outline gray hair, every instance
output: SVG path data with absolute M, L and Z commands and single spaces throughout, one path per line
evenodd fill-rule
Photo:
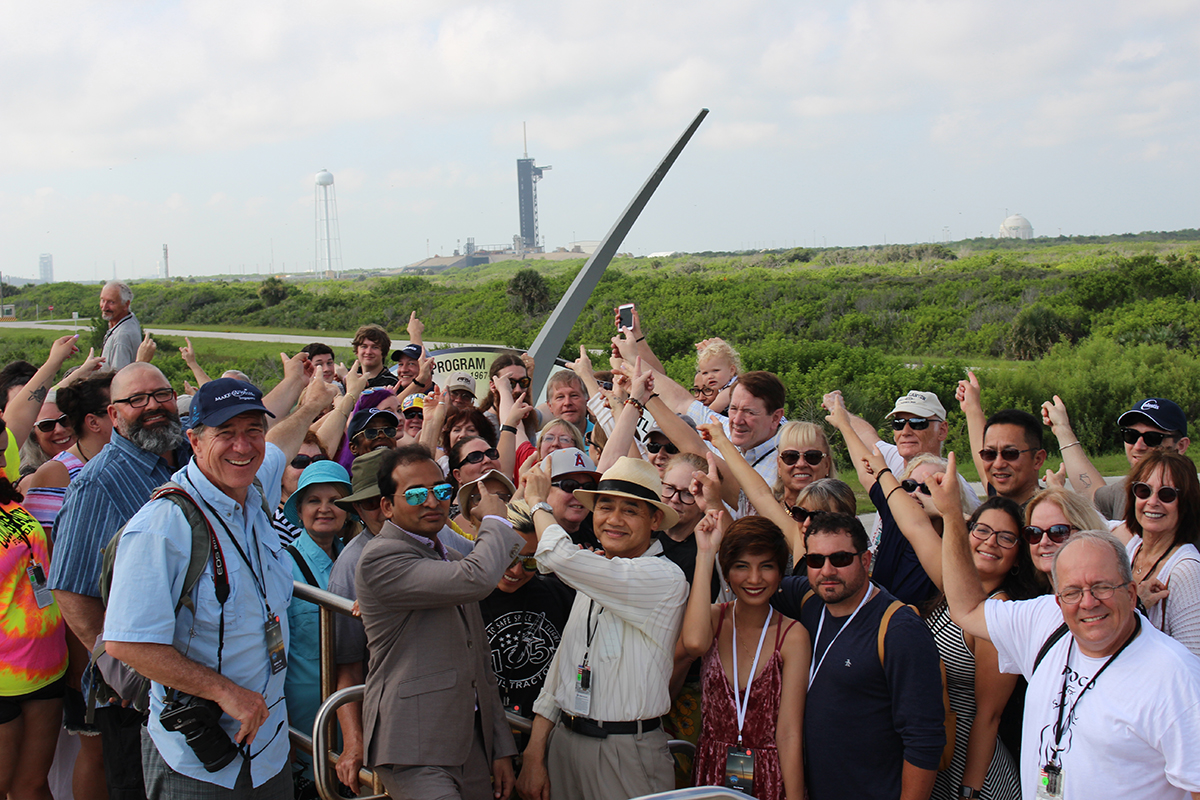
M 1125 547 L 1109 530 L 1086 530 L 1073 534 L 1056 552 L 1052 568 L 1053 583 L 1056 591 L 1059 585 L 1057 577 L 1057 569 L 1059 561 L 1066 550 L 1082 542 L 1091 542 L 1110 547 L 1113 551 L 1123 583 L 1131 583 L 1133 579 L 1131 563 Z
M 112 287 L 117 289 L 122 303 L 128 305 L 132 302 L 133 294 L 132 289 L 125 283 L 121 281 L 110 281 L 105 284 L 105 289 Z

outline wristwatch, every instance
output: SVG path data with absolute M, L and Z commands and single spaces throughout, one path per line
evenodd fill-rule
M 542 501 L 535 504 L 531 507 L 531 516 L 539 510 L 549 512 L 553 517 L 554 512 L 550 504 L 544 501 Z
M 981 790 L 965 786 L 966 785 L 960 785 L 958 795 L 961 800 L 974 800 L 982 796 Z

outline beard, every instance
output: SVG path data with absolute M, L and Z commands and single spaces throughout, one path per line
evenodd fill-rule
M 176 450 L 185 439 L 180 418 L 177 414 L 163 410 L 167 420 L 149 427 L 144 424 L 141 415 L 128 425 L 119 425 L 118 429 L 121 434 L 139 448 L 159 455 Z

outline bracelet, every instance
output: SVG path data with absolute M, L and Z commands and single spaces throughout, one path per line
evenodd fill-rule
M 624 401 L 625 405 L 633 404 L 641 411 L 645 410 L 644 404 L 640 402 L 631 396 Z
M 957 797 L 961 800 L 973 800 L 982 796 L 981 790 L 965 786 L 966 785 L 960 785 Z
M 1060 452 L 1073 446 L 1081 446 L 1081 442 L 1077 440 L 1073 442 L 1065 445 L 1060 445 Z
M 645 341 L 646 337 L 643 335 L 642 337 L 638 338 L 634 341 L 639 342 Z
M 513 426 L 505 424 L 501 426 L 500 431 L 502 434 L 506 432 L 516 434 L 518 430 Z
M 895 477 L 890 468 L 886 467 L 884 469 L 880 470 L 876 477 L 877 482 L 886 473 L 891 474 Z
M 427 389 L 428 384 L 422 382 L 415 378 L 411 382 L 416 385 L 422 389 Z
M 897 486 L 892 489 L 885 497 L 885 502 L 890 502 L 890 497 L 896 492 L 902 489 L 902 486 Z
M 646 402 L 648 405 L 648 403 L 656 398 L 660 398 L 658 393 L 652 393 L 649 397 Z

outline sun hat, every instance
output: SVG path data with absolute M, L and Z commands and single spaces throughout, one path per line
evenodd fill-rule
M 285 504 L 283 512 L 285 517 L 293 526 L 302 527 L 299 514 L 298 505 L 306 487 L 315 484 L 335 484 L 343 487 L 347 492 L 351 491 L 350 477 L 344 467 L 334 461 L 326 459 L 319 461 L 315 461 L 303 470 L 298 480 L 296 489 Z
M 359 456 L 354 459 L 351 470 L 351 494 L 334 502 L 348 511 L 353 511 L 353 504 L 382 496 L 378 486 L 379 463 L 388 451 L 385 447 Z
M 644 460 L 623 456 L 601 476 L 596 491 L 578 489 L 573 493 L 577 500 L 590 511 L 594 511 L 595 498 L 600 495 L 623 497 L 642 501 L 663 512 L 664 516 L 661 527 L 668 530 L 679 522 L 679 514 L 662 500 L 662 487 L 661 480 L 655 467 Z

